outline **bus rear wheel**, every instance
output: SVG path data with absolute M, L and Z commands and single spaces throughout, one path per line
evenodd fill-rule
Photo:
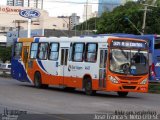
M 128 92 L 118 92 L 116 93 L 120 96 L 118 97 L 126 97 L 128 94 Z
M 94 90 L 92 90 L 92 83 L 90 78 L 85 78 L 84 88 L 85 90 L 85 94 L 87 95 L 91 95 L 91 96 L 96 94 L 96 91 Z
M 34 78 L 34 86 L 37 88 L 47 88 L 48 86 L 49 85 L 43 84 L 42 83 L 41 74 L 38 72 L 36 72 Z

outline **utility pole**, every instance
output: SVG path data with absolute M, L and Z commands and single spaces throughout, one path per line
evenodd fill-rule
M 146 6 L 145 4 L 144 12 L 143 21 L 142 30 L 142 34 L 146 33 L 145 32 L 146 20 L 146 16 L 148 8 L 147 4 Z
M 20 37 L 20 28 L 21 28 L 20 24 L 22 23 L 26 23 L 26 21 L 24 20 L 17 20 L 13 21 L 15 23 L 15 26 L 17 22 L 17 27 L 18 35 L 16 36 Z
M 88 0 L 86 2 L 86 31 L 88 27 L 87 23 L 88 25 L 87 21 L 88 17 L 87 19 L 88 15 L 87 17 L 88 9 Z
M 67 24 L 68 28 L 68 38 L 70 35 L 70 16 L 68 17 L 69 21 L 67 22 L 62 16 L 62 20 Z
M 150 7 L 157 7 L 153 5 L 143 4 L 145 6 L 144 10 L 143 21 L 142 30 L 142 34 L 146 33 L 145 32 L 146 22 L 147 11 L 151 10 L 147 8 Z M 153 3 L 156 2 L 155 0 Z

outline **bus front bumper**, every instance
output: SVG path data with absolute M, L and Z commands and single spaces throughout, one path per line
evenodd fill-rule
M 112 91 L 119 92 L 117 91 L 128 92 L 139 92 L 144 93 L 148 92 L 148 84 L 144 85 L 136 85 L 122 84 L 113 84 L 111 85 L 110 85 L 106 87 L 106 91 Z

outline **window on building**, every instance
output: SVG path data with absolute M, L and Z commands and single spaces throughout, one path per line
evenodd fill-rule
M 15 44 L 14 53 L 14 57 L 20 57 L 22 52 L 22 43 L 17 43 Z
M 38 48 L 38 43 L 32 43 L 31 48 L 30 58 L 34 59 L 37 58 Z
M 88 43 L 86 49 L 86 62 L 96 62 L 97 58 L 97 50 L 98 46 L 97 43 Z
M 38 58 L 43 60 L 47 59 L 48 51 L 48 43 L 40 43 L 39 46 L 38 54 Z
M 63 23 L 63 29 L 65 27 L 65 23 Z
M 55 61 L 59 60 L 58 59 L 59 53 L 59 43 L 51 43 L 50 45 L 50 49 L 49 54 L 50 52 L 49 57 L 49 59 Z
M 72 59 L 73 61 L 78 62 L 82 62 L 83 60 L 83 56 L 85 45 L 84 43 L 74 43 L 73 46 Z

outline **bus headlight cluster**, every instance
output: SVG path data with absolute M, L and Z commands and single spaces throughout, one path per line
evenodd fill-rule
M 109 76 L 109 80 L 113 83 L 116 84 L 120 82 L 115 78 L 113 76 Z
M 148 82 L 148 78 L 144 79 L 143 82 L 142 80 L 140 84 L 143 85 L 147 83 Z

